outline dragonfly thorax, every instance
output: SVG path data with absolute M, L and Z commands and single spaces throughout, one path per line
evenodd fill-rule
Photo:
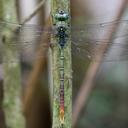
M 67 28 L 63 26 L 59 26 L 57 29 L 57 36 L 59 40 L 59 44 L 62 49 L 65 45 L 66 43 L 67 34 L 66 32 L 67 30 Z

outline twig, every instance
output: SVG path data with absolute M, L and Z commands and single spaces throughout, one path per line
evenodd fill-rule
M 41 75 L 44 69 L 46 60 L 46 54 L 48 50 L 49 46 L 50 38 L 50 33 L 44 32 L 43 36 L 42 34 L 41 46 L 39 46 L 39 50 L 38 51 L 36 60 L 33 66 L 33 69 L 30 75 L 29 79 L 27 83 L 27 88 L 25 92 L 24 101 L 23 99 L 24 103 L 23 110 L 25 114 L 28 113 L 31 106 L 33 97 L 34 97 L 35 93 L 36 92 L 38 87 L 37 86 Z M 49 28 L 51 24 L 50 18 L 49 17 L 46 23 L 45 28 Z M 46 46 L 44 47 L 42 47 L 42 44 Z
M 106 45 L 100 47 L 99 49 L 100 49 L 96 55 L 98 56 L 98 62 L 95 62 L 93 59 L 89 67 L 84 80 L 82 85 L 79 91 L 75 102 L 73 106 L 74 106 L 73 111 L 73 128 L 76 125 L 78 117 L 79 117 L 80 113 L 83 108 L 85 104 L 87 104 L 89 96 L 91 92 L 93 87 L 94 87 L 94 84 L 93 83 L 98 69 L 102 61 L 104 54 L 108 47 L 108 46 L 107 42 Z M 122 5 L 121 5 L 117 14 L 116 18 L 118 21 L 121 17 L 126 8 L 127 2 L 127 0 L 123 0 L 125 1 L 122 1 Z M 118 24 L 117 24 L 113 26 L 113 30 L 111 32 L 107 33 L 106 38 L 107 36 L 110 41 L 112 38 L 113 33 L 116 32 L 116 27 L 117 29 Z M 104 43 L 103 41 L 102 43 Z
M 33 16 L 34 16 L 39 12 L 37 11 L 41 11 L 40 10 L 44 4 L 45 2 L 45 0 L 42 0 L 36 7 L 32 13 L 26 18 L 25 18 L 21 24 L 22 25 L 23 25 L 27 22 L 33 18 Z

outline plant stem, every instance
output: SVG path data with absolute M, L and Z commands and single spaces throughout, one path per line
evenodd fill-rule
M 5 113 L 5 117 L 7 128 L 25 128 L 25 120 L 22 113 L 22 107 L 21 94 L 22 90 L 21 83 L 21 75 L 20 66 L 18 58 L 18 52 L 15 46 L 13 45 L 8 45 L 14 43 L 14 35 L 13 30 L 16 28 L 14 28 L 10 25 L 7 26 L 3 27 L 3 32 L 2 30 L 3 37 L 1 37 L 5 40 L 3 40 L 4 46 L 3 60 L 4 74 L 4 95 L 3 108 Z M 1 12 L 1 18 L 5 20 L 6 21 L 12 22 L 16 22 L 17 20 L 16 8 L 15 4 L 15 0 L 1 0 L 2 11 Z
M 70 34 L 70 30 L 67 31 L 69 31 L 68 35 L 68 39 L 66 43 L 66 45 L 64 49 L 64 104 L 65 104 L 64 108 L 65 110 L 65 114 L 64 119 L 65 117 L 64 124 L 64 128 L 71 128 L 72 126 L 72 72 L 71 49 L 71 45 Z M 52 36 L 51 39 L 51 41 L 53 44 L 54 45 L 51 50 L 52 52 L 52 70 L 53 82 L 50 83 L 53 83 L 53 124 L 52 128 L 60 128 L 60 108 L 59 110 L 60 104 L 60 69 L 59 70 L 60 62 L 59 60 L 60 58 L 60 50 L 58 46 L 58 41 L 55 36 Z M 59 10 L 62 10 L 69 13 L 70 16 L 70 1 L 68 0 L 52 0 L 52 22 L 53 24 L 57 24 L 56 20 L 54 18 L 55 14 L 58 13 Z M 67 22 L 70 22 L 70 18 L 69 21 Z

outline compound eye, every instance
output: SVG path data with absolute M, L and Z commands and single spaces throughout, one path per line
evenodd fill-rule
M 62 10 L 59 11 L 60 14 L 64 14 L 64 11 Z

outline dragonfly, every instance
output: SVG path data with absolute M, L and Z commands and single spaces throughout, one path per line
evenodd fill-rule
M 72 53 L 73 55 L 74 56 L 80 58 L 84 60 L 90 60 L 95 59 L 95 61 L 98 61 L 96 54 L 98 50 L 99 46 L 101 46 L 101 47 L 107 44 L 109 44 L 109 46 L 113 54 L 112 55 L 112 56 L 108 54 L 108 52 L 105 53 L 103 59 L 104 57 L 103 61 L 107 62 L 114 61 L 120 61 L 127 60 L 128 58 L 127 51 L 128 53 L 127 47 L 127 43 L 128 29 L 127 31 L 128 25 L 128 20 L 120 20 L 118 21 L 114 21 L 102 23 L 94 24 L 82 24 L 81 27 L 78 23 L 78 25 L 72 25 L 71 30 Z M 41 38 L 42 34 L 45 32 L 47 32 L 51 34 L 55 34 L 56 36 L 56 29 L 54 25 L 53 28 L 54 29 L 48 29 L 50 28 L 45 29 L 41 26 L 33 24 L 26 24 L 22 26 L 22 25 L 16 23 L 12 23 L 5 21 L 0 21 L 0 25 L 1 31 L 4 26 L 8 27 L 9 26 L 16 27 L 16 26 L 20 28 L 19 37 L 19 38 L 14 39 L 17 41 L 13 41 L 16 43 L 11 43 L 8 45 L 16 45 L 17 48 L 19 53 L 19 55 L 24 61 L 24 58 L 30 58 L 28 57 L 35 59 L 35 51 L 33 55 L 32 57 L 31 51 L 33 48 L 34 47 L 39 45 Z M 114 36 L 110 42 L 109 39 L 106 38 L 106 33 L 111 33 L 109 32 L 113 31 L 113 26 L 117 24 L 121 24 L 120 25 L 123 30 L 123 33 L 122 31 L 112 35 Z M 24 57 L 22 58 L 20 55 L 24 53 L 23 51 L 27 51 Z M 1 47 L 0 53 L 3 54 L 3 48 Z M 0 34 L 1 38 L 2 40 L 2 34 Z M 51 44 L 49 41 L 49 46 L 51 46 Z M 116 52 L 117 50 L 122 52 Z M 44 45 L 40 46 L 43 47 L 43 46 Z
M 110 48 L 112 55 L 107 53 L 109 52 L 108 51 L 104 53 L 104 55 L 103 60 L 107 62 L 112 61 L 128 60 L 128 46 L 126 42 L 127 42 L 128 30 L 127 31 L 128 25 L 128 20 L 118 20 L 120 21 L 115 21 L 103 23 L 95 24 L 83 24 L 82 26 L 78 25 L 72 26 L 71 29 L 71 33 L 72 51 L 75 57 L 78 57 L 85 60 L 88 59 L 95 59 L 95 61 L 98 61 L 97 52 L 98 51 L 107 44 Z M 45 32 L 47 32 L 53 35 L 57 38 L 60 51 L 59 56 L 60 64 L 61 64 L 59 68 L 60 80 L 60 106 L 59 110 L 60 116 L 60 123 L 63 127 L 64 123 L 65 107 L 64 100 L 65 102 L 64 95 L 64 72 L 64 60 L 65 56 L 64 55 L 64 49 L 66 46 L 67 39 L 71 36 L 68 35 L 69 28 L 70 30 L 70 26 L 68 23 L 69 17 L 68 13 L 67 13 L 62 10 L 55 15 L 55 18 L 57 22 L 53 27 L 52 29 L 43 29 L 41 26 L 37 25 L 29 24 L 21 25 L 16 23 L 12 23 L 5 21 L 0 21 L 0 26 L 2 29 L 5 25 L 6 27 L 11 26 L 18 27 L 18 37 L 17 39 L 17 34 L 15 33 L 16 37 L 14 43 L 7 44 L 11 46 L 15 45 L 17 48 L 20 56 L 25 51 L 29 52 L 24 56 L 28 58 L 33 56 L 30 52 L 32 48 L 37 46 L 40 45 L 41 35 Z M 109 41 L 109 39 L 107 39 L 105 35 L 113 31 L 113 26 L 117 25 L 121 23 L 121 28 L 126 28 L 122 31 L 124 32 L 119 32 L 113 35 L 112 41 Z M 4 53 L 2 46 L 0 46 L 1 52 Z M 50 42 L 49 43 L 49 47 L 52 46 Z M 44 45 L 40 46 L 44 48 Z M 2 38 L 2 33 L 1 35 L 1 40 Z

